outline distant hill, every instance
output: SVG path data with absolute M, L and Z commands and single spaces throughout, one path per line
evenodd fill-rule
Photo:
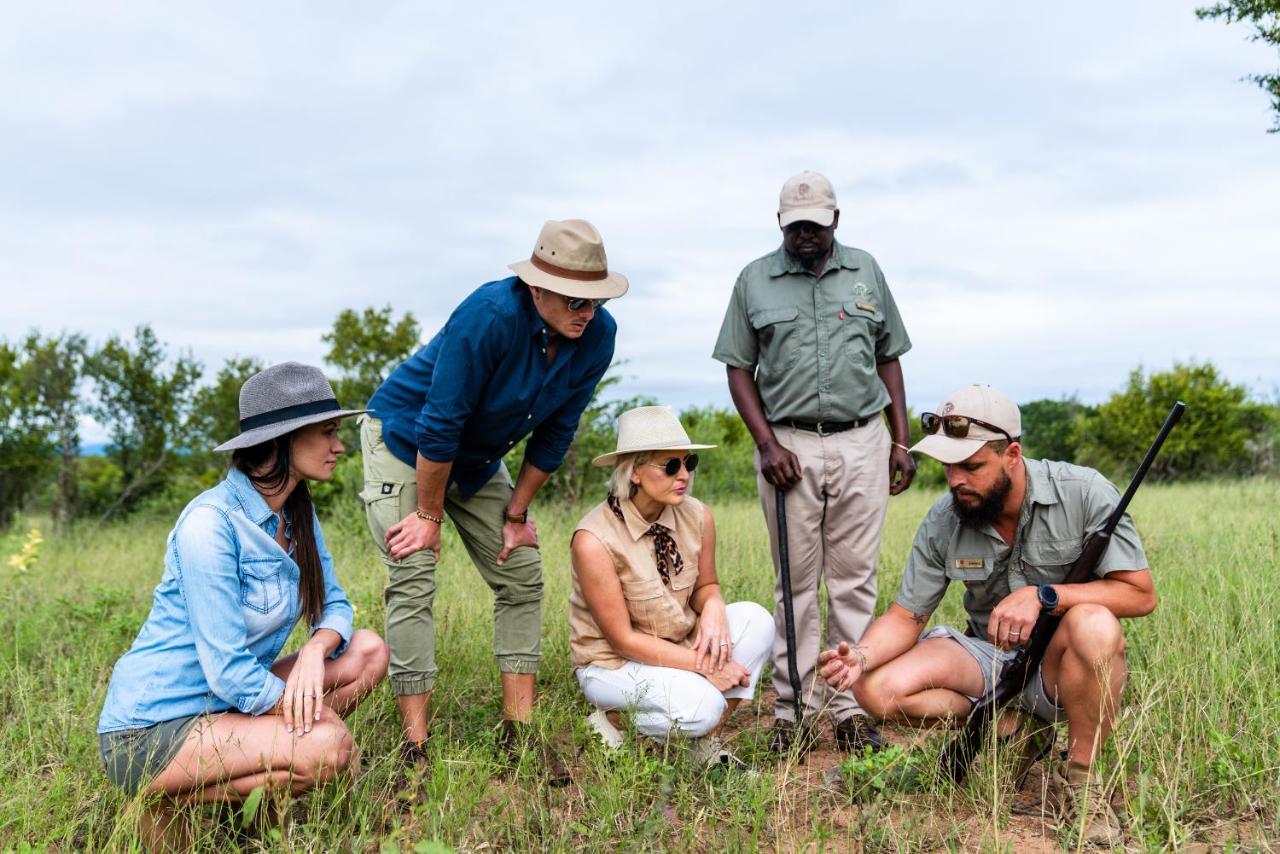
M 98 443 L 84 444 L 80 446 L 80 454 L 83 456 L 105 456 L 109 443 L 103 442 Z

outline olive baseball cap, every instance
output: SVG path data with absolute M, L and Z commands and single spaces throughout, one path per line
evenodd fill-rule
M 1005 395 L 989 386 L 975 384 L 959 389 L 948 396 L 939 406 L 936 412 L 922 415 L 923 420 L 934 414 L 942 420 L 935 432 L 927 435 L 912 447 L 910 451 L 923 453 L 945 464 L 954 464 L 964 461 L 981 449 L 985 443 L 995 440 L 1021 440 L 1021 424 L 1019 408 Z M 954 432 L 964 432 L 963 439 L 947 434 L 947 419 L 953 419 Z
M 810 221 L 824 227 L 832 225 L 837 207 L 835 192 L 829 180 L 822 174 L 812 171 L 804 171 L 787 180 L 780 193 L 778 215 L 780 227 L 785 227 L 797 221 Z

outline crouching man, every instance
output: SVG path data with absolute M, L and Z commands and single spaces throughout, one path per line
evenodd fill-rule
M 931 507 L 916 534 L 896 601 L 853 647 L 845 643 L 820 655 L 821 674 L 835 690 L 852 690 L 860 705 L 876 718 L 915 722 L 944 718 L 963 720 L 978 696 L 990 691 L 1004 664 L 1025 643 L 1042 611 L 1063 616 L 1041 665 L 1020 698 L 1020 708 L 1031 716 L 1006 716 L 1002 729 L 1023 726 L 1021 771 L 1050 751 L 1053 741 L 1052 722 L 1068 722 L 1067 761 L 1047 769 L 1047 805 L 1063 827 L 1089 843 L 1119 844 L 1122 832 L 1093 765 L 1112 728 L 1126 675 L 1124 634 L 1118 618 L 1143 616 L 1155 609 L 1156 595 L 1136 529 L 1127 514 L 1117 527 L 1091 581 L 1081 584 L 1061 584 L 1088 534 L 1100 528 L 1119 502 L 1118 490 L 1094 469 L 1022 457 L 1020 411 L 1006 396 L 988 387 L 973 385 L 953 393 L 935 412 L 921 415 L 925 436 L 913 449 L 943 462 L 950 490 Z M 921 634 L 952 580 L 964 583 L 968 632 L 941 625 Z

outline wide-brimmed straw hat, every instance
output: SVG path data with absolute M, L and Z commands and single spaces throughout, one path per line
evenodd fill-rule
M 510 264 L 509 268 L 525 282 L 572 298 L 611 299 L 623 296 L 630 287 L 627 278 L 619 273 L 609 271 L 603 241 L 595 227 L 585 220 L 571 219 L 562 221 L 547 221 L 542 228 L 530 258 Z
M 231 451 L 254 446 L 307 425 L 372 411 L 367 409 L 347 410 L 341 409 L 329 381 L 320 369 L 296 362 L 286 362 L 268 368 L 252 376 L 242 385 L 239 396 L 240 434 L 216 447 L 217 452 Z
M 615 463 L 619 456 L 632 453 L 665 450 L 693 450 L 715 448 L 715 445 L 691 443 L 687 433 L 671 407 L 658 405 L 633 408 L 622 413 L 618 419 L 618 442 L 616 451 L 597 456 L 592 462 L 593 466 L 606 467 Z

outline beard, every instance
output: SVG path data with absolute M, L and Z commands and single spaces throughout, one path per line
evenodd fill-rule
M 998 517 L 1012 488 L 1012 479 L 1003 471 L 1000 478 L 987 493 L 981 495 L 977 505 L 963 505 L 955 489 L 950 489 L 953 500 L 951 508 L 961 524 L 974 529 L 980 529 L 993 523 Z

